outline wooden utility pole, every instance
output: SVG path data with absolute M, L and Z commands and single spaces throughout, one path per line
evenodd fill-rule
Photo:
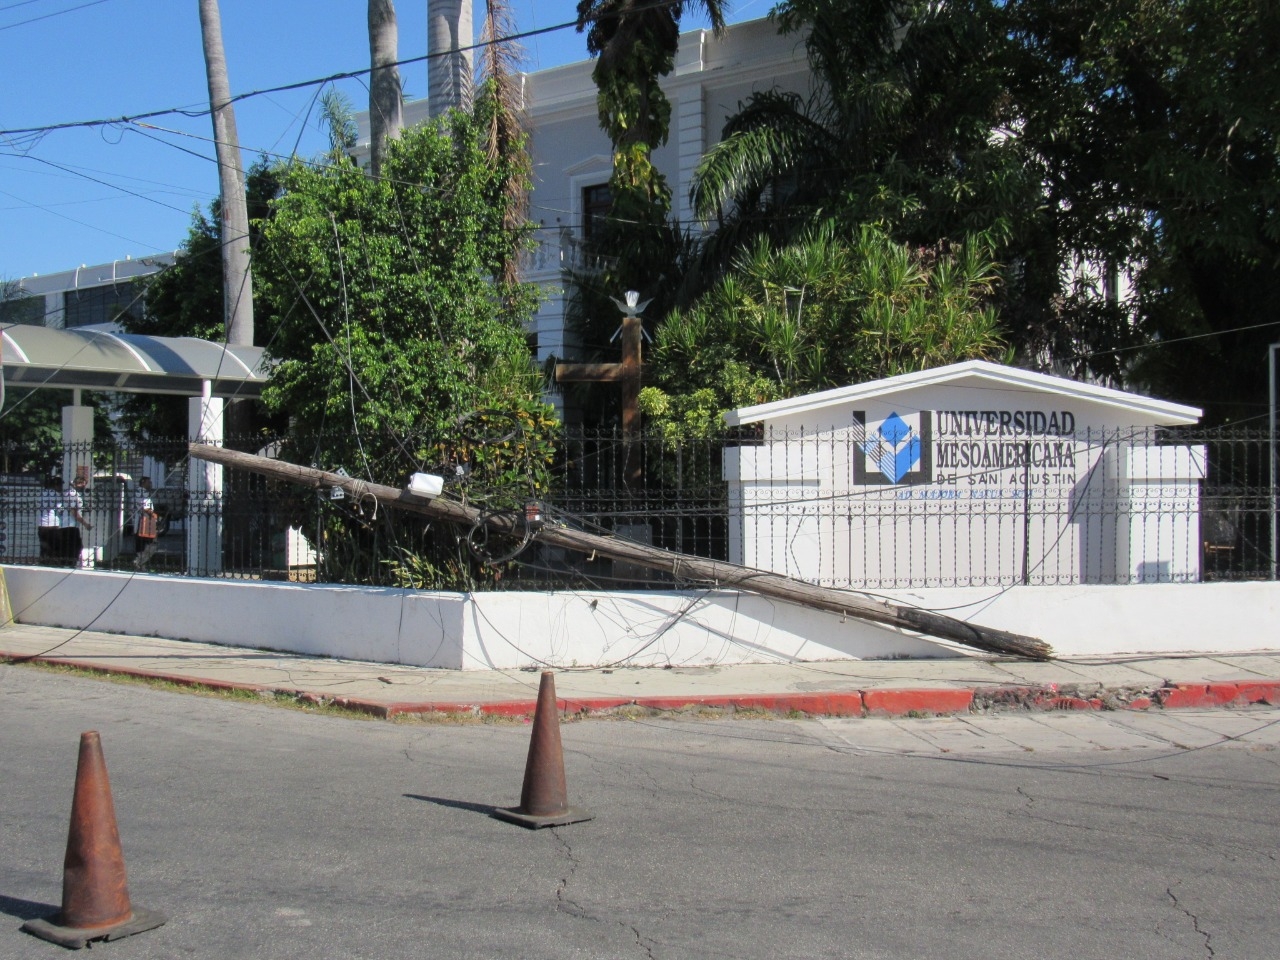
M 622 431 L 626 449 L 624 475 L 628 487 L 638 486 L 641 478 L 641 463 L 633 442 L 640 434 L 639 395 L 642 377 L 642 322 L 638 314 L 644 307 L 631 301 L 625 308 L 621 331 L 622 362 L 589 364 L 577 363 L 556 363 L 555 378 L 558 383 L 583 382 L 612 382 L 620 384 Z
M 854 591 L 823 587 L 771 572 L 664 550 L 632 541 L 548 524 L 536 532 L 537 539 L 552 545 L 613 558 L 695 580 L 735 588 L 780 600 L 952 641 L 981 650 L 1035 660 L 1049 660 L 1053 654 L 1050 646 L 1039 639 L 964 622 L 932 611 L 898 605 Z M 472 526 L 482 517 L 479 509 L 443 498 L 428 499 L 404 490 L 223 448 L 190 443 L 190 456 L 319 490 L 340 487 L 355 500 L 374 496 L 384 507 L 396 508 L 438 519 Z M 486 516 L 483 521 L 493 532 L 522 536 L 521 521 L 503 515 Z
M 622 427 L 624 437 L 632 438 L 639 434 L 640 420 L 638 401 L 642 372 L 641 319 L 637 316 L 625 316 L 621 327 L 622 355 L 621 362 L 588 364 L 580 363 L 556 363 L 555 378 L 558 383 L 583 382 L 612 382 L 621 384 L 622 404 Z
M 245 178 L 223 45 L 220 14 L 217 0 L 199 0 L 199 10 L 215 146 L 220 180 L 220 234 L 224 281 L 224 315 L 226 342 L 230 345 L 252 345 L 254 339 L 253 291 Z

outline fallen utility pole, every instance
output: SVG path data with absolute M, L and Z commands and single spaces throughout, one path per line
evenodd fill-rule
M 660 549 L 628 540 L 547 524 L 538 531 L 537 539 L 552 545 L 625 561 L 681 577 L 732 587 L 775 599 L 832 612 L 853 618 L 912 631 L 987 651 L 1035 660 L 1051 660 L 1052 648 L 1039 639 L 973 624 L 926 610 L 899 605 L 850 590 L 824 587 L 767 571 Z M 423 497 L 403 489 L 367 482 L 338 474 L 209 445 L 192 443 L 188 453 L 193 457 L 318 490 L 337 487 L 356 499 L 375 498 L 381 505 L 459 524 L 476 525 L 482 511 L 452 500 Z M 496 533 L 520 536 L 522 523 L 509 517 L 485 515 L 484 524 Z

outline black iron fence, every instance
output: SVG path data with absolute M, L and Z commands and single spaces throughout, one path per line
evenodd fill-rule
M 1099 432 L 933 448 L 909 472 L 882 465 L 883 451 L 855 430 L 780 434 L 753 431 L 712 439 L 633 438 L 564 428 L 555 437 L 536 484 L 479 485 L 459 460 L 433 467 L 445 477 L 445 493 L 479 507 L 625 538 L 672 551 L 742 563 L 833 586 L 875 589 L 937 586 L 1170 582 L 1274 578 L 1277 538 L 1270 437 L 1241 430 L 1147 430 Z M 209 468 L 187 460 L 185 440 L 132 445 L 113 443 L 56 451 L 47 474 L 8 475 L 0 479 L 0 555 L 6 563 L 70 565 L 208 577 L 480 588 L 671 586 L 672 577 L 596 554 L 582 555 L 544 545 L 531 525 L 528 536 L 494 542 L 482 531 L 442 527 L 333 490 L 310 491 L 239 470 Z M 67 486 L 77 473 L 83 476 L 81 550 L 71 559 L 42 554 L 40 527 L 66 516 Z M 150 500 L 160 520 L 154 541 L 139 537 L 138 519 L 142 476 L 152 481 Z M 418 465 L 377 481 L 399 486 Z M 260 442 L 237 445 L 272 455 L 281 448 Z

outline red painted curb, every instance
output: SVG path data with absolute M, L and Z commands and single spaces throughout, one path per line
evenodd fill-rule
M 900 716 L 914 713 L 923 714 L 949 714 L 967 712 L 972 704 L 974 693 L 973 689 L 938 688 L 934 689 L 911 689 L 869 690 L 863 692 L 863 700 L 867 714 L 873 716 Z
M 1173 684 L 1156 692 L 1156 699 L 1160 706 L 1169 709 L 1207 707 L 1220 707 L 1233 701 L 1238 693 L 1238 687 L 1233 684 L 1202 684 Z
M 1061 694 L 1056 685 L 979 688 L 906 688 L 840 692 L 697 696 L 559 698 L 556 703 L 563 715 L 589 715 L 631 706 L 658 711 L 679 711 L 701 706 L 729 711 L 756 710 L 780 714 L 797 713 L 816 716 L 877 716 L 944 715 L 969 712 L 976 698 L 998 708 L 1042 710 L 1099 710 L 1109 705 L 1132 710 L 1280 705 L 1280 680 L 1251 680 L 1230 682 L 1171 683 L 1147 696 L 1131 689 L 1119 691 L 1119 701 L 1105 696 L 1080 697 Z M 118 675 L 215 690 L 284 693 L 318 704 L 329 703 L 384 719 L 403 714 L 444 714 L 532 717 L 537 703 L 532 699 L 480 702 L 385 702 L 356 697 L 335 697 L 325 693 L 172 674 L 61 658 L 0 651 L 0 658 L 18 662 L 35 662 L 71 667 L 105 675 Z
M 1280 704 L 1280 681 L 1261 681 L 1257 682 L 1245 681 L 1238 684 L 1238 699 L 1249 704 L 1260 704 L 1275 705 Z
M 1280 681 L 1241 681 L 1237 682 L 1215 682 L 1199 684 L 1174 684 L 1156 692 L 1156 697 L 1161 706 L 1167 708 L 1204 707 L 1218 707 L 1230 705 L 1273 704 L 1280 703 Z

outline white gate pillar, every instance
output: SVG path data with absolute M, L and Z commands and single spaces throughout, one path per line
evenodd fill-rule
M 73 404 L 62 408 L 62 432 L 63 450 L 62 483 L 64 490 L 78 474 L 92 482 L 93 472 L 94 409 L 81 404 L 81 392 L 76 389 L 73 393 Z M 100 558 L 99 546 L 103 541 L 103 518 L 91 510 L 94 495 L 86 490 L 84 508 L 85 517 L 94 525 L 92 529 L 81 529 L 82 547 L 78 565 L 82 567 L 94 567 L 94 560 Z
M 207 461 L 190 457 L 188 486 L 190 499 L 186 511 L 186 542 L 188 571 L 198 576 L 218 574 L 222 569 L 223 520 L 222 516 L 223 466 Z M 212 397 L 210 381 L 202 383 L 202 396 L 189 399 L 189 432 L 192 442 L 221 445 L 224 435 L 224 399 Z

